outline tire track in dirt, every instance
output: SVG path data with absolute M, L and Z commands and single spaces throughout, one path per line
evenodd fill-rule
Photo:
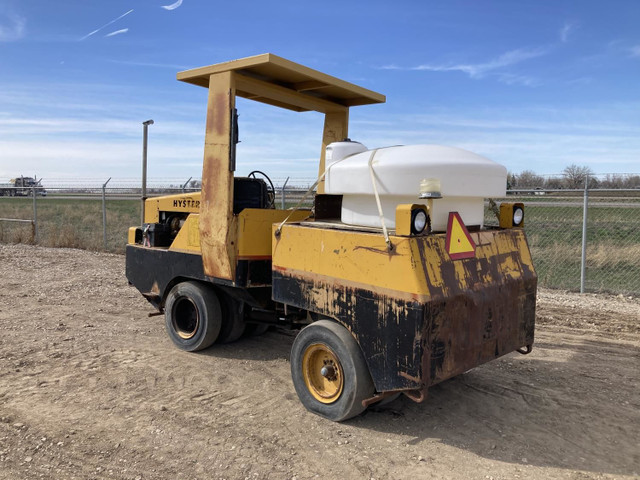
M 0 478 L 116 478 L 121 479 L 208 478 L 218 479 L 399 478 L 631 478 L 640 471 L 637 445 L 633 443 L 640 425 L 639 371 L 640 337 L 633 328 L 640 322 L 640 308 L 633 299 L 589 296 L 583 308 L 578 295 L 545 293 L 539 310 L 545 319 L 539 326 L 534 351 L 530 356 L 509 355 L 432 388 L 425 403 L 418 405 L 403 398 L 339 425 L 307 413 L 300 404 L 291 383 L 288 358 L 293 334 L 276 331 L 191 355 L 175 349 L 165 335 L 162 317 L 146 317 L 153 309 L 124 281 L 124 257 L 72 250 L 0 245 L 0 275 L 11 279 L 0 291 L 0 466 Z

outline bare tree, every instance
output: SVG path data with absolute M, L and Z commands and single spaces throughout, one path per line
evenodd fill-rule
M 636 188 L 640 187 L 640 176 L 636 175 L 626 174 L 607 174 L 605 178 L 602 180 L 601 185 L 604 188 L 616 189 L 631 188 Z
M 545 182 L 543 177 L 530 170 L 525 170 L 516 176 L 516 185 L 520 188 L 530 188 L 543 187 Z
M 562 177 L 554 176 L 552 177 L 548 177 L 545 182 L 545 188 L 550 189 L 561 189 L 565 187 L 565 179 Z
M 567 188 L 571 188 L 575 189 L 584 188 L 587 177 L 593 176 L 594 172 L 589 167 L 585 166 L 580 166 L 572 164 L 564 168 L 563 173 L 565 177 L 565 181 Z

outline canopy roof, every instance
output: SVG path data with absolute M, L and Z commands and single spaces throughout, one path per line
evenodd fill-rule
M 209 88 L 210 75 L 226 72 L 233 72 L 237 96 L 297 111 L 307 111 L 312 110 L 327 113 L 343 110 L 347 107 L 379 103 L 384 103 L 386 99 L 383 95 L 339 79 L 269 53 L 259 55 L 180 72 L 176 75 L 178 80 Z

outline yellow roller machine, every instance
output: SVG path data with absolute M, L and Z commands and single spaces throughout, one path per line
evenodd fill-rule
M 402 394 L 422 402 L 430 386 L 512 351 L 530 353 L 533 342 L 537 280 L 524 232 L 524 205 L 502 203 L 496 211 L 500 227 L 484 226 L 484 198 L 504 196 L 506 169 L 490 160 L 460 149 L 434 145 L 402 146 L 372 149 L 348 139 L 349 107 L 385 102 L 384 96 L 271 54 L 265 54 L 178 73 L 178 79 L 209 89 L 201 192 L 147 199 L 144 224 L 129 230 L 126 277 L 165 317 L 166 329 L 172 341 L 182 350 L 193 351 L 265 331 L 270 325 L 300 329 L 291 352 L 292 381 L 302 403 L 309 410 L 337 422 L 359 414 L 372 404 Z M 299 112 L 316 111 L 325 115 L 319 162 L 319 174 L 313 210 L 275 209 L 275 189 L 267 175 L 258 170 L 245 177 L 235 177 L 238 126 L 235 100 L 238 96 Z

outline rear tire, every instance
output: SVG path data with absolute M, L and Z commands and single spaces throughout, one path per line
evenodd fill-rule
M 221 330 L 222 318 L 220 303 L 216 294 L 211 288 L 199 283 L 186 281 L 175 285 L 168 294 L 165 306 L 165 323 L 167 332 L 172 341 L 179 349 L 191 352 L 206 349 L 215 342 Z
M 333 421 L 342 421 L 353 417 L 363 412 L 367 408 L 362 405 L 362 401 L 374 395 L 374 386 L 362 352 L 356 340 L 346 328 L 333 321 L 320 320 L 304 328 L 294 340 L 291 356 L 291 369 L 294 386 L 302 404 L 310 411 Z
M 222 315 L 223 319 L 220 332 L 216 343 L 230 343 L 239 339 L 242 335 L 245 329 L 246 325 L 243 318 L 243 307 L 242 303 L 236 300 L 229 295 L 221 292 Z

